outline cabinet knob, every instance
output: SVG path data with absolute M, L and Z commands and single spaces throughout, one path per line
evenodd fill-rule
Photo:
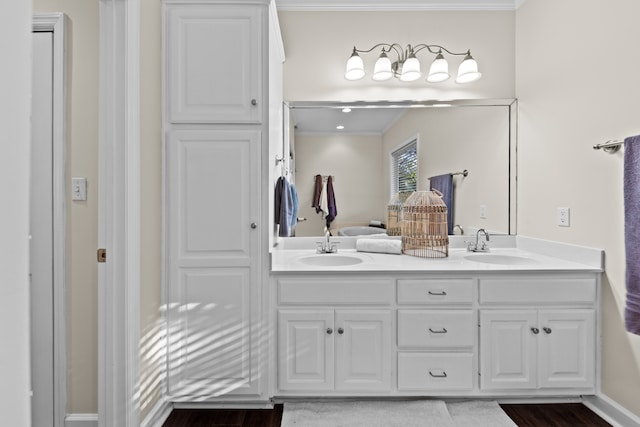
M 256 229 L 257 228 L 257 224 L 256 222 L 252 222 L 250 225 L 250 226 L 252 229 Z
M 547 327 L 543 327 L 543 331 L 547 334 L 551 334 L 552 332 L 551 328 Z
M 251 105 L 256 106 L 258 103 L 256 99 L 252 99 L 251 101 Z
M 539 334 L 539 329 L 535 327 L 531 327 L 531 329 L 532 333 L 536 335 Z
M 339 328 L 338 331 L 338 333 L 342 335 L 343 333 L 344 335 L 344 330 L 343 328 Z
M 331 328 L 327 328 L 326 333 L 330 335 L 331 334 L 333 333 L 333 329 Z

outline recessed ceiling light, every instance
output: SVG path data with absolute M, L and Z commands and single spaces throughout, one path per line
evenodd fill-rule
M 344 126 L 342 125 L 339 125 L 335 127 L 337 128 L 335 129 L 342 130 L 344 129 Z
M 342 111 L 343 113 L 347 113 L 351 112 L 351 108 L 347 107 L 343 108 Z

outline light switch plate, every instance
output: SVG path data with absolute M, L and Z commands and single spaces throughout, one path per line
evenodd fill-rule
M 87 201 L 87 183 L 86 178 L 82 177 L 72 177 L 72 200 L 77 201 Z

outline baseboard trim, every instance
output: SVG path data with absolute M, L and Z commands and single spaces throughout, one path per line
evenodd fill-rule
M 98 427 L 98 414 L 67 414 L 65 418 L 65 427 Z
M 140 427 L 161 427 L 170 415 L 173 408 L 173 404 L 163 399 L 156 403 L 156 404 L 142 422 Z
M 616 427 L 640 426 L 640 418 L 606 395 L 602 394 L 595 396 L 583 396 L 583 404 L 606 421 Z

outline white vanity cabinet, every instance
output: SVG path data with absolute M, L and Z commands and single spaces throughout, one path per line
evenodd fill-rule
M 359 393 L 372 394 L 391 391 L 392 329 L 392 310 L 394 283 L 388 279 L 356 279 L 345 277 L 335 277 L 325 280 L 317 280 L 312 278 L 289 277 L 276 280 L 277 298 L 277 350 L 278 394 L 302 394 Z
M 271 281 L 271 308 L 273 328 L 277 333 L 273 340 L 273 368 L 277 373 L 277 381 L 271 393 L 277 397 L 332 396 L 427 396 L 492 398 L 507 396 L 531 397 L 576 396 L 594 394 L 598 386 L 598 317 L 600 272 L 596 269 L 521 271 L 457 271 L 454 262 L 448 271 L 387 271 L 381 272 L 295 271 L 273 273 Z
M 163 128 L 165 137 L 164 184 L 165 237 L 164 242 L 166 264 L 165 283 L 168 359 L 167 387 L 169 400 L 180 402 L 230 400 L 266 400 L 266 349 L 264 345 L 264 304 L 262 286 L 267 276 L 263 261 L 268 230 L 265 192 L 271 190 L 266 182 L 268 141 L 272 128 L 281 128 L 281 124 L 274 126 L 269 113 L 270 102 L 281 107 L 281 96 L 271 100 L 271 87 L 280 87 L 270 82 L 270 49 L 279 35 L 274 7 L 269 0 L 248 0 L 240 3 L 230 0 L 163 0 L 164 98 Z
M 571 276 L 563 277 L 542 275 L 537 277 L 488 278 L 480 281 L 480 344 L 481 390 L 496 391 L 504 390 L 537 391 L 541 393 L 564 394 L 593 393 L 595 389 L 596 365 L 596 310 L 597 292 L 596 279 L 592 276 Z

